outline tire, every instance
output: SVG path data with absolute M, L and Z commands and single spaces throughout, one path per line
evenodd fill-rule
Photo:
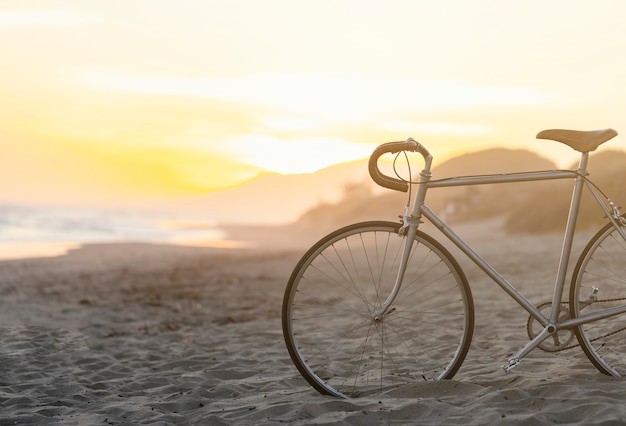
M 573 318 L 586 314 L 626 304 L 626 242 L 613 224 L 609 223 L 594 235 L 581 254 L 573 273 L 570 291 L 570 311 Z M 596 368 L 603 373 L 618 377 L 626 375 L 626 313 L 576 327 L 574 331 L 583 351 Z M 586 302 L 593 291 L 593 287 L 597 288 L 596 301 L 592 303 Z
M 283 335 L 292 360 L 303 377 L 320 393 L 345 398 L 376 394 L 396 387 L 418 382 L 452 378 L 462 364 L 470 345 L 474 326 L 474 310 L 472 297 L 465 275 L 456 261 L 442 245 L 421 231 L 417 233 L 401 290 L 386 314 L 379 318 L 373 312 L 385 302 L 395 282 L 405 238 L 398 235 L 400 225 L 392 222 L 364 222 L 342 228 L 321 239 L 301 259 L 291 275 L 283 298 L 282 317 Z

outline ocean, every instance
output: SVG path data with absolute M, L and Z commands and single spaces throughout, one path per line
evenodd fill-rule
M 152 209 L 88 207 L 48 206 L 13 204 L 0 204 L 0 259 L 10 259 L 58 255 L 83 244 L 94 243 L 137 242 L 164 243 L 197 246 L 234 247 L 243 244 L 225 239 L 225 235 L 208 215 L 203 213 L 175 212 Z

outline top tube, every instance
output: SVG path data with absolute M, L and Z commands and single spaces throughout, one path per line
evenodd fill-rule
M 452 177 L 433 180 L 426 182 L 422 182 L 430 188 L 458 186 L 475 185 L 499 183 L 525 182 L 534 181 L 562 179 L 576 178 L 577 176 L 584 175 L 584 171 L 570 170 L 554 170 L 550 171 L 522 172 L 505 174 L 479 175 Z

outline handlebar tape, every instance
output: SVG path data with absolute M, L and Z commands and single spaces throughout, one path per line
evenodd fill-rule
M 412 139 L 406 141 L 390 142 L 382 144 L 376 148 L 370 157 L 368 166 L 370 175 L 377 184 L 386 188 L 403 192 L 408 192 L 408 183 L 405 181 L 387 176 L 381 173 L 378 167 L 378 160 L 383 154 L 390 153 L 396 153 L 404 151 L 422 152 L 421 147 L 422 146 Z

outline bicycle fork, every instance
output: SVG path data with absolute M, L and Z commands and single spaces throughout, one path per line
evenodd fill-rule
M 403 218 L 403 225 L 399 231 L 400 235 L 405 234 L 406 238 L 399 268 L 395 283 L 388 297 L 379 309 L 374 311 L 374 320 L 377 321 L 381 320 L 382 318 L 389 309 L 396 299 L 399 293 L 405 273 L 408 262 L 409 261 L 413 244 L 417 230 L 417 224 L 410 216 L 404 215 Z
M 398 232 L 400 236 L 404 234 L 406 238 L 400 266 L 397 274 L 396 281 L 390 294 L 380 308 L 374 312 L 374 320 L 377 321 L 383 317 L 398 296 L 412 249 L 418 227 L 421 222 L 421 207 L 424 203 L 426 195 L 426 184 L 430 181 L 431 175 L 430 169 L 432 160 L 432 156 L 429 154 L 425 156 L 425 165 L 420 174 L 420 179 L 412 213 L 408 212 L 411 205 L 407 204 L 405 213 L 402 217 L 403 225 Z

